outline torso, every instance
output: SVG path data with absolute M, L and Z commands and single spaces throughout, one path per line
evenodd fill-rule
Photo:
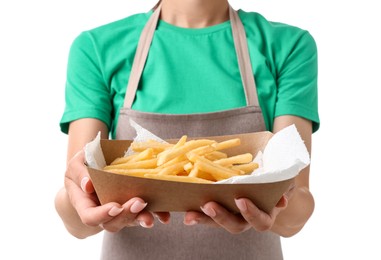
M 102 252 L 102 259 L 229 259 L 248 259 L 275 260 L 282 259 L 282 254 L 279 236 L 270 232 L 259 233 L 254 230 L 250 230 L 238 235 L 233 235 L 222 229 L 199 225 L 190 227 L 183 224 L 183 213 L 171 213 L 171 223 L 167 225 L 157 223 L 152 229 L 143 229 L 139 227 L 127 228 L 115 234 L 105 233 L 104 244 Z M 117 132 L 117 138 L 124 139 L 132 139 L 135 133 L 128 121 L 132 119 L 148 130 L 163 138 L 174 138 L 185 134 L 191 136 L 206 136 L 261 131 L 265 130 L 265 126 L 257 98 L 252 98 L 252 91 L 249 98 L 248 96 L 248 105 L 242 108 L 215 112 L 190 115 L 182 114 L 178 115 L 157 113 L 146 113 L 130 109 L 133 103 L 127 101 L 120 114 Z M 255 88 L 255 84 L 250 81 L 243 80 L 246 94 L 248 88 Z M 135 92 L 126 94 L 126 100 L 134 100 Z M 139 80 L 130 78 L 130 82 Z M 126 88 L 133 89 L 130 85 Z

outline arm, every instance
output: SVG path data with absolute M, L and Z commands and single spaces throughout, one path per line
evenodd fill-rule
M 89 118 L 75 121 L 70 124 L 69 133 L 67 161 L 67 169 L 65 173 L 65 185 L 57 194 L 55 200 L 55 206 L 57 211 L 69 233 L 78 238 L 84 238 L 96 234 L 105 229 L 111 232 L 115 232 L 127 226 L 131 226 L 140 225 L 144 227 L 151 227 L 153 224 L 153 218 L 152 214 L 145 210 L 146 203 L 141 198 L 133 198 L 122 205 L 115 203 L 108 203 L 104 205 L 100 206 L 86 168 L 84 164 L 85 161 L 84 156 L 83 147 L 96 136 L 100 130 L 103 139 L 108 137 L 108 130 L 105 124 L 98 120 Z
M 279 213 L 271 229 L 273 231 L 285 237 L 288 237 L 293 235 L 300 231 L 312 214 L 314 209 L 314 200 L 309 188 L 309 167 L 305 167 L 295 179 L 295 187 L 289 195 L 285 195 L 288 201 L 286 208 Z M 282 116 L 276 118 L 274 124 L 274 132 L 277 132 L 283 128 L 292 124 L 295 124 L 301 137 L 304 141 L 308 151 L 311 155 L 311 147 L 312 125 L 310 121 L 299 117 L 291 116 Z
M 67 230 L 73 235 L 79 238 L 83 238 L 97 233 L 103 230 L 98 226 L 87 225 L 83 223 L 75 208 L 72 204 L 70 199 L 68 190 L 71 189 L 79 193 L 81 190 L 75 185 L 74 181 L 68 178 L 67 174 L 65 174 L 65 187 L 61 188 L 57 194 L 55 200 L 55 206 L 59 215 L 62 219 Z M 108 131 L 107 127 L 99 121 L 90 119 L 83 119 L 81 120 L 75 121 L 70 124 L 68 139 L 67 164 L 69 165 L 73 162 L 72 158 L 77 158 L 80 162 L 84 162 L 84 158 L 80 151 L 84 148 L 83 147 L 95 137 L 100 130 L 102 133 L 102 138 L 106 138 Z M 79 165 L 81 174 L 77 174 L 79 179 L 86 174 L 84 165 Z M 76 182 L 80 184 L 80 179 Z

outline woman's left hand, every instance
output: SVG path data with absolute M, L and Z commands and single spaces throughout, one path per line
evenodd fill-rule
M 233 213 L 215 202 L 209 202 L 201 207 L 202 212 L 191 211 L 186 213 L 184 219 L 184 224 L 186 225 L 205 224 L 218 227 L 221 227 L 233 234 L 241 233 L 249 229 L 253 228 L 257 231 L 266 231 L 272 228 L 279 213 L 287 207 L 289 198 L 291 197 L 295 186 L 292 184 L 287 192 L 283 194 L 283 195 L 274 208 L 273 208 L 269 214 L 261 210 L 250 200 L 246 198 L 241 198 L 235 199 L 236 205 L 240 211 L 240 214 Z

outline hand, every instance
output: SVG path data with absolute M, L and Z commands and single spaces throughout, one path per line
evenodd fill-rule
M 292 196 L 294 188 L 294 183 L 292 183 L 286 193 L 281 198 L 275 207 L 271 211 L 269 214 L 261 210 L 250 200 L 246 198 L 240 198 L 234 200 L 241 214 L 235 214 L 230 212 L 216 202 L 209 202 L 202 206 L 201 209 L 203 213 L 194 211 L 188 212 L 185 215 L 184 220 L 184 224 L 188 225 L 201 224 L 205 224 L 217 227 L 221 227 L 233 234 L 241 233 L 252 228 L 258 231 L 266 231 L 271 229 L 275 222 L 277 215 L 287 207 L 289 198 Z
M 111 202 L 100 206 L 100 204 L 95 192 L 93 185 L 89 177 L 87 169 L 84 163 L 85 162 L 84 151 L 81 150 L 69 161 L 65 175 L 65 188 L 71 203 L 78 215 L 82 223 L 91 227 L 100 227 L 111 232 L 116 232 L 125 227 L 139 225 L 146 228 L 153 227 L 154 219 L 153 213 L 145 210 L 147 203 L 140 198 L 133 198 L 121 205 L 115 202 Z M 169 213 L 157 213 L 159 220 L 164 223 L 167 223 L 169 219 Z

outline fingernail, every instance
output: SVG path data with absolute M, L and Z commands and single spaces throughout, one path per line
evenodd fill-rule
M 143 221 L 139 221 L 140 226 L 144 228 L 149 228 L 153 227 L 153 224 L 149 225 Z
M 138 200 L 136 201 L 131 205 L 130 210 L 131 213 L 139 213 L 141 211 L 146 207 L 147 203 L 142 203 L 142 202 Z
M 194 220 L 192 220 L 190 221 L 185 222 L 184 220 L 184 224 L 190 226 L 192 226 L 198 224 L 198 221 Z
M 119 207 L 114 206 L 109 210 L 108 214 L 112 217 L 114 217 L 120 214 L 123 210 L 123 208 L 119 208 Z
M 81 181 L 80 186 L 81 184 L 81 188 L 85 193 L 86 191 L 86 186 L 89 180 L 89 178 L 88 177 L 84 177 Z
M 242 199 L 235 199 L 235 202 L 238 208 L 241 212 L 246 212 L 247 210 L 247 206 L 246 202 Z
M 158 219 L 160 223 L 165 224 L 169 223 L 167 222 L 169 221 L 165 221 L 160 218 L 159 215 L 158 215 L 155 213 L 152 214 Z
M 201 207 L 201 209 L 204 213 L 210 217 L 212 217 L 212 218 L 216 216 L 216 214 L 215 210 L 214 210 L 211 208 L 207 208 Z

